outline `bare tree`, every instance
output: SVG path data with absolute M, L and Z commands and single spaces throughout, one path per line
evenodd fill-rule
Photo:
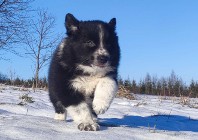
M 2 51 L 7 51 L 11 52 L 16 53 L 12 47 L 13 43 L 17 43 L 21 41 L 23 38 L 23 36 L 27 29 L 27 22 L 28 16 L 27 14 L 29 10 L 30 12 L 30 3 L 34 0 L 0 0 L 0 47 L 1 53 L 2 55 Z
M 145 81 L 145 89 L 146 91 L 145 92 L 149 94 L 152 94 L 152 79 L 149 73 L 147 73 L 144 81 Z
M 14 81 L 16 77 L 16 71 L 10 67 L 9 70 L 9 74 L 10 84 L 13 85 L 14 85 Z
M 35 72 L 34 74 L 35 84 L 34 88 L 35 86 L 37 89 L 39 82 L 39 73 L 42 68 L 48 64 L 50 58 L 51 58 L 54 47 L 56 47 L 59 40 L 60 36 L 54 33 L 53 30 L 55 26 L 55 18 L 52 16 L 48 14 L 46 10 L 38 10 L 37 15 L 35 19 L 31 21 L 31 28 L 28 34 L 25 38 L 26 49 L 25 47 L 26 52 L 33 62 L 34 62 L 35 66 Z

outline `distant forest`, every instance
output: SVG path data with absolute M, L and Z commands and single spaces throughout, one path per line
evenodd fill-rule
M 9 75 L 9 77 L 6 75 L 0 73 L 0 84 L 4 84 L 9 85 L 17 86 L 29 88 L 35 88 L 36 80 L 34 78 L 25 80 L 15 76 L 15 74 L 13 74 L 13 73 Z M 40 78 L 38 84 L 38 88 L 47 88 L 47 79 L 45 76 L 44 78 Z
M 198 81 L 196 81 L 192 80 L 188 85 L 178 76 L 173 72 L 172 72 L 169 77 L 163 77 L 159 78 L 155 76 L 151 76 L 150 74 L 146 74 L 145 78 L 139 81 L 127 79 L 122 79 L 120 76 L 118 79 L 119 87 L 121 87 L 132 93 L 139 94 L 146 94 L 153 95 L 168 96 L 187 97 L 192 97 L 197 98 L 198 96 Z M 34 86 L 35 82 L 34 78 L 26 80 L 21 79 L 17 77 L 15 78 L 10 76 L 10 77 L 7 76 L 0 73 L 0 83 L 10 85 L 21 86 L 30 88 L 36 86 Z M 47 88 L 47 80 L 46 78 L 42 78 L 40 79 L 39 80 L 38 87 L 41 88 Z
M 155 76 L 151 76 L 150 74 L 146 74 L 145 78 L 139 81 L 140 82 L 135 81 L 137 80 L 123 79 L 120 77 L 118 81 L 120 86 L 122 86 L 130 92 L 137 94 L 147 94 L 154 95 L 167 96 L 171 96 L 184 97 L 182 96 L 188 97 L 192 97 L 197 98 L 198 96 L 198 82 L 193 80 L 187 85 L 180 77 L 176 75 L 174 71 L 172 71 L 169 77 L 163 77 L 159 78 Z

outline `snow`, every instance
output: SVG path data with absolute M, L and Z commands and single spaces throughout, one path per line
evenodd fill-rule
M 101 131 L 91 132 L 79 131 L 76 124 L 72 121 L 70 117 L 65 121 L 58 121 L 53 119 L 54 115 L 54 110 L 52 105 L 49 100 L 47 92 L 39 89 L 34 92 L 32 89 L 19 88 L 11 86 L 0 85 L 0 139 L 4 140 L 21 139 L 19 140 L 27 139 L 36 140 L 40 139 L 45 140 L 52 140 L 56 139 L 61 140 L 69 139 L 76 140 L 122 140 L 151 140 L 155 139 L 160 140 L 165 140 L 169 139 L 174 140 L 196 140 L 198 137 L 198 99 L 189 99 L 188 104 L 185 105 L 181 103 L 181 98 L 171 97 L 164 98 L 164 97 L 144 95 L 135 95 L 135 100 L 120 99 L 116 98 L 109 109 L 105 114 L 99 116 L 99 119 L 101 127 Z M 34 102 L 23 105 L 19 105 L 20 102 L 25 103 L 20 97 L 26 94 L 30 97 L 33 97 Z

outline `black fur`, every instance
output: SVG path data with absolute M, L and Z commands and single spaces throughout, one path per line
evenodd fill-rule
M 103 28 L 105 33 L 104 36 L 104 47 L 108 52 L 110 56 L 108 60 L 111 68 L 112 66 L 114 69 L 113 71 L 109 71 L 106 75 L 113 75 L 114 79 L 117 80 L 117 70 L 119 63 L 120 55 L 120 51 L 118 43 L 118 38 L 115 31 L 116 19 L 114 18 L 108 23 L 101 21 L 97 20 L 93 21 L 78 21 L 72 14 L 67 14 L 65 20 L 65 26 L 67 30 L 67 36 L 62 42 L 64 45 L 62 51 L 59 46 L 55 51 L 50 65 L 48 78 L 49 86 L 49 93 L 50 99 L 53 104 L 56 113 L 64 113 L 66 107 L 73 105 L 77 105 L 82 102 L 86 100 L 85 94 L 73 89 L 71 85 L 71 80 L 79 76 L 85 75 L 88 76 L 91 74 L 83 71 L 84 70 L 77 69 L 77 64 L 82 64 L 86 66 L 90 66 L 90 64 L 93 64 L 94 59 L 92 55 L 99 46 L 99 30 L 98 25 L 101 25 Z M 92 98 L 94 97 L 89 97 Z

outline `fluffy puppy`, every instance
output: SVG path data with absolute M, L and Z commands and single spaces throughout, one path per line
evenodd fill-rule
M 97 115 L 105 112 L 109 107 L 118 89 L 117 80 L 117 74 L 120 56 L 120 49 L 118 43 L 118 38 L 115 31 L 116 22 L 115 18 L 111 19 L 108 23 L 98 20 L 90 21 L 80 21 L 75 18 L 72 14 L 67 14 L 65 20 L 65 24 L 67 32 L 67 37 L 63 39 L 59 46 L 55 51 L 50 65 L 49 72 L 48 80 L 49 84 L 49 93 L 50 99 L 55 109 L 55 119 L 60 120 L 65 120 L 67 111 L 78 125 L 78 129 L 88 131 L 95 131 L 99 130 L 99 126 L 97 122 Z

